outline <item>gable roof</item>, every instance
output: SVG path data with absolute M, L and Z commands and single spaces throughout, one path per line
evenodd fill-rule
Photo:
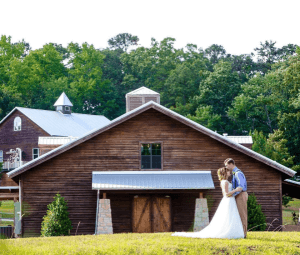
M 146 87 L 143 86 L 139 88 L 126 94 L 127 95 L 159 95 L 159 93 L 150 89 Z
M 53 136 L 72 136 L 79 137 L 94 129 L 98 129 L 110 123 L 110 120 L 104 116 L 100 115 L 93 115 L 73 113 L 69 114 L 62 114 L 61 112 L 45 110 L 34 109 L 19 107 L 15 107 L 5 118 L 4 117 L 0 123 L 1 125 L 14 111 L 18 110 L 26 116 L 50 135 Z
M 65 93 L 63 92 L 57 100 L 54 105 L 55 106 L 73 106 L 73 105 Z
M 294 176 L 296 172 L 256 152 L 228 139 L 225 137 L 183 116 L 163 106 L 152 101 L 151 101 L 131 111 L 126 113 L 115 119 L 106 125 L 100 128 L 93 130 L 81 137 L 76 140 L 61 146 L 35 159 L 12 171 L 6 174 L 11 178 L 16 176 L 58 155 L 88 140 L 126 121 L 127 120 L 136 116 L 147 110 L 152 108 L 182 123 L 202 133 L 207 135 L 212 138 L 233 148 L 245 154 L 290 176 Z

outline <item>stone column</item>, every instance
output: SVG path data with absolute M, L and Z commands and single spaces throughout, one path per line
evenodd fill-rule
M 97 234 L 113 234 L 112 218 L 111 213 L 110 199 L 99 199 L 98 218 L 97 230 Z
M 200 231 L 201 230 L 206 227 L 209 223 L 208 209 L 207 204 L 207 199 L 205 198 L 197 198 L 196 201 L 195 211 L 194 226 L 194 232 Z

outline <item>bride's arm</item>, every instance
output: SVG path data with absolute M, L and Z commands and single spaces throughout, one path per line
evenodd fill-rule
M 224 188 L 225 190 L 225 195 L 228 196 L 229 190 L 229 182 L 227 181 L 226 180 Z

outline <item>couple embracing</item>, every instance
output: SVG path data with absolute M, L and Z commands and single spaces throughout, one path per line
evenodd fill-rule
M 246 238 L 247 232 L 247 202 L 248 198 L 247 189 L 247 184 L 246 179 L 242 171 L 237 168 L 233 159 L 229 158 L 224 161 L 225 167 L 218 169 L 218 175 L 222 191 L 223 197 L 214 216 L 209 225 L 199 232 L 177 232 L 171 235 L 174 236 L 180 236 L 198 238 L 226 238 L 231 239 L 242 238 Z M 232 183 L 229 182 L 227 178 L 233 173 Z

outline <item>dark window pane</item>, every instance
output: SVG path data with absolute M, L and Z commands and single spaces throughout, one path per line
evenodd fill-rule
M 141 168 L 144 169 L 150 169 L 151 165 L 150 166 L 151 156 L 142 156 Z
M 152 144 L 152 155 L 161 155 L 161 145 L 159 144 Z
M 151 155 L 151 150 L 150 152 L 151 144 L 142 144 L 141 147 L 141 155 Z
M 155 169 L 161 169 L 161 156 L 152 156 L 152 168 Z

